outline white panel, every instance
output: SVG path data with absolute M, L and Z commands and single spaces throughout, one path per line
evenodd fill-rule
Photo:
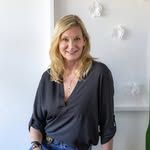
M 40 78 L 42 74 L 47 68 L 50 62 L 49 59 L 49 48 L 51 33 L 50 25 L 53 20 L 52 16 L 50 13 L 50 4 L 49 0 L 0 0 L 0 121 L 1 119 L 0 128 L 0 149 L 15 150 L 25 150 L 29 149 L 30 145 L 30 141 L 28 129 L 28 123 L 31 115 L 34 98 L 35 94 Z

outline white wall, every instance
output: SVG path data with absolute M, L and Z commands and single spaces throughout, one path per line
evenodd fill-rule
M 28 123 L 30 118 L 35 92 L 42 73 L 48 67 L 49 63 L 49 59 L 48 52 L 51 32 L 50 31 L 51 20 L 50 16 L 50 1 L 48 0 L 0 0 L 0 149 L 22 150 L 26 150 L 29 148 L 30 144 L 28 129 Z
M 103 6 L 102 16 L 98 18 L 92 18 L 89 12 L 89 8 L 93 0 L 64 0 L 66 1 L 55 0 L 55 21 L 60 17 L 69 14 L 76 14 L 80 16 L 84 21 L 91 38 L 92 47 L 91 51 L 94 57 L 98 58 L 101 61 L 108 65 L 111 70 L 113 74 L 115 86 L 115 104 L 117 127 L 117 132 L 114 140 L 114 150 L 145 150 L 145 134 L 148 122 L 148 73 L 149 63 L 147 55 L 147 52 L 150 51 L 149 46 L 150 42 L 148 36 L 149 31 L 150 33 L 150 20 L 148 19 L 150 15 L 150 1 L 146 0 L 99 0 Z M 126 30 L 125 37 L 123 40 L 113 39 L 111 34 L 113 29 L 117 24 L 122 24 Z M 130 83 L 134 82 L 139 86 L 140 92 L 135 96 L 131 94 Z M 100 146 L 96 146 L 93 150 L 98 150 Z
M 93 0 L 81 0 L 83 1 L 75 0 L 65 0 L 65 6 L 63 1 L 55 0 L 55 21 L 61 16 L 65 15 L 70 13 L 79 15 L 84 21 L 90 35 L 91 39 L 92 47 L 91 51 L 94 57 L 105 63 L 109 66 L 113 73 L 116 87 L 115 101 L 116 105 L 120 106 L 121 105 L 126 106 L 130 105 L 135 106 L 146 106 L 148 93 L 147 88 L 148 73 L 147 58 L 147 52 L 148 34 L 150 30 L 150 22 L 148 18 L 150 14 L 150 1 L 142 0 L 111 0 L 113 1 L 105 0 L 100 0 L 104 10 L 101 17 L 97 18 L 92 18 L 89 12 L 89 8 Z M 113 39 L 111 34 L 114 27 L 119 24 L 122 24 L 126 30 L 125 38 L 121 41 L 117 39 Z M 138 96 L 132 97 L 130 91 L 130 87 L 128 87 L 128 83 L 133 83 L 131 82 L 136 82 L 141 88 L 141 92 Z
M 101 1 L 105 9 L 102 17 L 94 19 L 89 16 L 88 6 L 90 5 L 91 0 L 64 0 L 66 1 L 55 0 L 55 21 L 61 16 L 70 13 L 74 13 L 80 15 L 84 20 L 91 36 L 92 46 L 92 54 L 97 57 L 109 66 L 113 73 L 116 87 L 115 104 L 119 106 L 119 111 L 116 112 L 117 130 L 114 143 L 114 150 L 143 150 L 145 141 L 145 133 L 148 121 L 148 113 L 145 108 L 148 102 L 146 98 L 147 92 L 144 93 L 142 97 L 138 95 L 137 99 L 125 94 L 124 84 L 129 81 L 139 81 L 142 85 L 146 86 L 147 82 L 147 74 L 149 65 L 146 60 L 146 51 L 149 51 L 149 44 L 148 35 L 150 23 L 148 19 L 150 14 L 150 1 L 146 0 L 112 0 L 114 1 L 104 0 Z M 0 149 L 27 150 L 30 144 L 28 129 L 28 122 L 31 114 L 34 97 L 37 86 L 42 73 L 47 67 L 49 63 L 48 53 L 51 30 L 49 29 L 53 27 L 53 12 L 50 11 L 50 0 L 0 0 Z M 127 38 L 122 41 L 114 40 L 111 38 L 111 34 L 113 26 L 122 23 L 128 30 Z M 136 105 L 138 106 L 142 105 L 145 111 L 133 111 Z M 128 106 L 128 104 L 134 107 L 129 108 L 124 108 L 124 112 L 120 106 Z M 97 146 L 92 149 L 98 150 L 100 146 Z

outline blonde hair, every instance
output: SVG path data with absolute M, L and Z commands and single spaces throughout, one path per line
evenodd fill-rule
M 82 21 L 78 16 L 74 15 L 68 15 L 59 19 L 56 23 L 52 40 L 51 45 L 50 51 L 49 51 L 51 62 L 50 69 L 51 79 L 56 82 L 61 83 L 63 82 L 63 76 L 65 69 L 65 67 L 64 60 L 59 51 L 59 41 L 62 34 L 64 32 L 73 26 L 78 26 L 80 27 L 84 38 L 86 42 L 82 52 L 80 60 L 78 70 L 77 68 L 76 74 L 80 80 L 84 79 L 88 73 L 92 65 L 92 61 L 93 59 L 91 55 L 90 54 L 90 45 L 89 36 L 87 31 Z

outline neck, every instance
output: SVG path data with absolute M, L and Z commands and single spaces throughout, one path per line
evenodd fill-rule
M 79 62 L 67 62 L 65 65 L 65 72 L 68 73 L 74 73 L 77 68 L 78 68 L 79 64 Z

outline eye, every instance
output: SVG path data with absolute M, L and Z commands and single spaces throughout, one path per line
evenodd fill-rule
M 73 40 L 78 41 L 82 38 L 78 37 L 77 37 Z
M 68 42 L 70 40 L 67 38 L 62 38 L 61 40 L 65 42 Z

